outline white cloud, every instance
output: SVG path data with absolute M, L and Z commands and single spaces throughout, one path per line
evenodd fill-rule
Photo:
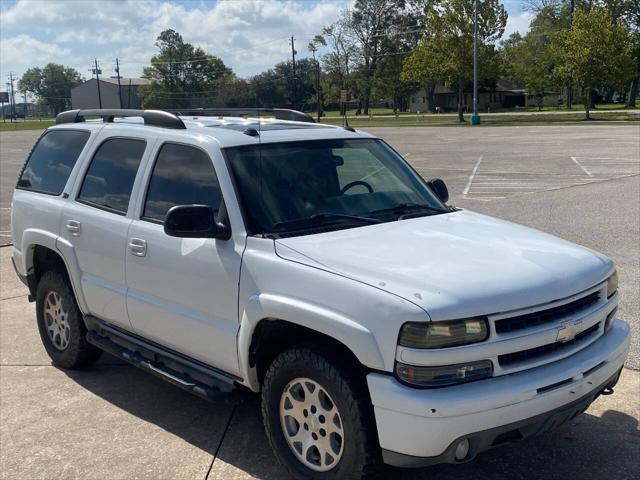
M 52 61 L 59 63 L 68 63 L 74 60 L 71 50 L 67 48 L 63 48 L 53 43 L 43 42 L 25 34 L 21 34 L 14 37 L 3 39 L 0 43 L 1 74 L 3 78 L 10 71 L 20 72 L 30 67 L 34 66 L 43 65 Z
M 306 46 L 313 36 L 321 31 L 322 26 L 335 22 L 340 11 L 350 5 L 354 0 L 323 0 L 316 2 L 301 0 L 244 0 L 213 2 L 207 1 L 179 3 L 159 0 L 130 0 L 126 1 L 96 0 L 52 0 L 46 1 L 20 0 L 15 4 L 1 9 L 0 16 L 0 33 L 3 45 L 13 38 L 28 37 L 39 46 L 32 45 L 18 56 L 2 55 L 0 61 L 3 70 L 19 70 L 23 65 L 32 66 L 52 61 L 62 63 L 72 56 L 79 59 L 81 73 L 85 73 L 92 58 L 96 55 L 105 67 L 111 64 L 116 55 L 121 58 L 123 75 L 140 75 L 143 67 L 157 50 L 154 44 L 157 36 L 164 29 L 171 28 L 181 33 L 187 42 L 193 43 L 218 56 L 241 77 L 256 74 L 290 57 L 289 35 L 297 36 L 296 47 L 301 56 L 306 56 Z
M 512 33 L 518 32 L 523 35 L 529 31 L 530 27 L 530 22 L 533 20 L 534 16 L 531 12 L 522 12 L 516 15 L 509 15 L 505 29 L 504 34 L 502 38 L 504 40 L 508 38 Z

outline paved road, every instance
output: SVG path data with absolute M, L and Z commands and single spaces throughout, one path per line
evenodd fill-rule
M 14 188 L 21 168 L 33 145 L 42 132 L 39 130 L 25 130 L 27 131 L 5 132 L 0 132 L 0 245 L 6 244 L 10 242 L 10 204 L 12 193 Z
M 261 422 L 258 399 L 233 397 L 228 403 L 209 403 L 106 355 L 90 370 L 71 372 L 52 367 L 38 338 L 33 305 L 27 302 L 26 290 L 13 274 L 9 258 L 11 246 L 0 249 L 0 455 L 0 480 L 69 479 L 178 479 L 241 480 L 252 479 L 287 480 L 286 474 L 276 463 L 268 446 Z M 629 480 L 639 478 L 640 432 L 638 428 L 640 417 L 640 373 L 626 368 L 614 395 L 599 398 L 586 413 L 567 425 L 539 437 L 484 453 L 471 463 L 458 466 L 443 465 L 428 469 L 406 470 L 388 469 L 384 478 L 422 480 L 437 478 L 441 480 L 520 480 L 529 479 L 564 480 L 568 478 Z
M 391 143 L 426 178 L 441 177 L 447 182 L 453 204 L 528 225 L 603 252 L 618 263 L 622 296 L 620 312 L 633 326 L 632 350 L 628 366 L 637 369 L 640 365 L 640 125 L 554 125 L 550 126 L 527 126 L 467 128 L 455 127 L 383 127 L 367 129 Z M 9 210 L 11 193 L 19 170 L 39 131 L 0 132 L 0 244 L 10 242 Z
M 95 368 L 81 372 L 64 372 L 52 366 L 38 339 L 33 304 L 28 304 L 24 287 L 16 281 L 9 259 L 10 248 L 0 248 L 0 479 L 100 478 L 111 479 L 143 478 L 280 479 L 287 477 L 275 463 L 263 433 L 256 399 L 234 399 L 224 404 L 210 404 L 105 355 Z M 640 214 L 640 130 L 635 126 L 577 126 L 521 127 L 371 129 L 397 147 L 425 177 L 443 177 L 449 185 L 453 204 L 526 224 L 610 254 L 619 265 L 622 297 L 621 314 L 633 324 L 633 352 L 628 367 L 639 368 L 639 336 Z M 630 479 L 639 477 L 640 372 L 626 369 L 615 395 L 601 398 L 575 422 L 533 440 L 488 452 L 470 464 L 418 470 L 388 470 L 387 478 L 462 480 L 482 478 L 500 480 L 540 478 Z M 9 229 L 6 213 L 17 172 L 38 132 L 0 133 L 0 213 L 3 221 L 0 230 Z

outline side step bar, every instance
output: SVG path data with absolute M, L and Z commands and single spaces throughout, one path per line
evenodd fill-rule
M 236 402 L 240 399 L 234 395 L 234 383 L 241 379 L 188 359 L 179 354 L 169 351 L 105 324 L 96 319 L 90 319 L 88 323 L 98 328 L 89 330 L 86 337 L 88 342 L 105 351 L 174 385 L 184 389 L 207 400 L 218 402 L 232 401 Z

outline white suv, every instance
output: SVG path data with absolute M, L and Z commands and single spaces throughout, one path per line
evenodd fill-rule
M 583 412 L 599 394 L 612 392 L 629 349 L 629 325 L 616 317 L 618 294 L 614 263 L 598 253 L 522 226 L 447 206 L 448 192 L 442 180 L 425 181 L 385 142 L 361 131 L 312 123 L 303 113 L 288 111 L 197 111 L 185 116 L 168 112 L 103 110 L 63 112 L 35 145 L 21 173 L 13 199 L 12 217 L 15 267 L 35 302 L 41 338 L 54 363 L 66 369 L 88 366 L 105 350 L 198 395 L 214 399 L 236 387 L 261 393 L 265 429 L 276 456 L 295 478 L 363 478 L 376 475 L 383 462 L 401 467 L 466 462 L 484 450 L 546 430 Z M 84 121 L 91 114 L 103 120 Z

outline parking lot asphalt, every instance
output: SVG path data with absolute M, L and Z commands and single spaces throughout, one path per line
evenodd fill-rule
M 442 177 L 449 186 L 453 204 L 528 225 L 601 251 L 617 261 L 620 274 L 621 316 L 633 324 L 632 354 L 614 395 L 599 398 L 585 414 L 566 425 L 541 436 L 487 452 L 468 464 L 455 466 L 445 465 L 416 470 L 388 469 L 387 478 L 426 479 L 567 479 L 631 479 L 640 477 L 640 381 L 639 364 L 640 216 L 640 129 L 636 126 L 581 126 L 540 127 L 424 128 L 374 129 L 397 148 L 425 178 Z M 224 403 L 208 403 L 106 355 L 93 369 L 69 373 L 52 366 L 40 342 L 36 327 L 34 305 L 27 302 L 26 289 L 17 281 L 10 262 L 11 247 L 0 248 L 0 479 L 82 478 L 87 479 L 155 479 L 202 478 L 215 479 L 287 479 L 270 452 L 261 424 L 258 400 L 254 397 L 234 396 Z M 0 208 L 8 209 L 11 192 L 18 171 L 39 131 L 0 133 Z

